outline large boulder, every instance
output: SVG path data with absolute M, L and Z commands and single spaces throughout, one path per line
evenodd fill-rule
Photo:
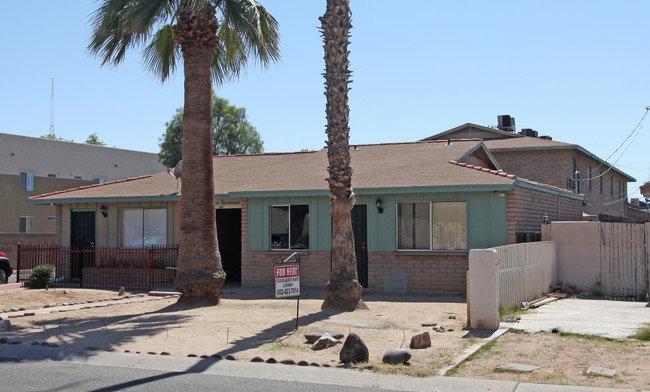
M 383 357 L 382 362 L 388 364 L 394 365 L 403 364 L 407 363 L 412 356 L 407 350 L 399 348 L 401 349 L 393 349 L 386 351 Z
M 369 353 L 368 349 L 366 345 L 359 336 L 354 333 L 350 333 L 346 339 L 340 352 L 340 362 L 347 363 L 353 363 L 368 362 L 369 358 Z

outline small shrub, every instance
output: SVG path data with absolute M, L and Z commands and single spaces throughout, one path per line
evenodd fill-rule
M 630 338 L 645 341 L 650 341 L 650 323 L 646 323 L 643 327 L 639 328 L 637 333 L 633 335 L 630 336 Z
M 53 278 L 55 267 L 54 265 L 42 265 L 35 267 L 29 275 L 28 279 L 29 279 L 31 289 L 32 288 L 45 288 L 45 286 L 50 284 L 53 282 Z
M 526 313 L 526 311 L 514 305 L 500 305 L 499 308 L 500 320 L 503 321 L 511 317 L 513 318 L 522 314 Z

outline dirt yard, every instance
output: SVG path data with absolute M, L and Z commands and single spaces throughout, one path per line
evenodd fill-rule
M 375 370 L 422 376 L 436 375 L 469 347 L 483 341 L 486 334 L 473 334 L 466 329 L 466 305 L 463 297 L 406 296 L 367 293 L 363 297 L 371 310 L 338 313 L 321 311 L 322 296 L 315 294 L 302 296 L 300 300 L 299 327 L 296 331 L 296 299 L 276 299 L 261 293 L 223 290 L 220 306 L 190 307 L 176 303 L 176 298 L 152 297 L 130 293 L 119 297 L 115 291 L 76 289 L 33 290 L 21 288 L 0 289 L 0 317 L 6 319 L 11 315 L 36 314 L 28 316 L 10 318 L 11 328 L 0 336 L 25 344 L 48 342 L 63 347 L 83 350 L 87 348 L 154 355 L 203 356 L 234 354 L 239 360 L 249 361 L 255 357 L 280 361 L 288 359 L 333 366 L 337 364 L 341 344 L 321 351 L 312 351 L 303 334 L 316 329 L 328 329 L 346 335 L 354 331 L 369 347 L 371 365 Z M 499 339 L 493 348 L 463 364 L 452 374 L 463 377 L 516 380 L 527 382 L 647 389 L 650 370 L 650 347 L 649 343 L 596 340 L 547 334 L 530 335 L 510 332 Z M 383 353 L 392 348 L 408 348 L 412 336 L 427 331 L 431 334 L 432 347 L 410 350 L 413 356 L 409 365 L 389 366 L 381 364 Z M 518 374 L 497 371 L 496 367 L 513 362 L 542 366 L 531 374 Z M 618 374 L 613 378 L 589 376 L 584 373 L 589 365 L 615 368 Z

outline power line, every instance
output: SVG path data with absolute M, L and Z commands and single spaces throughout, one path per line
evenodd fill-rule
M 639 122 L 637 124 L 632 131 L 616 149 L 601 163 L 596 167 L 589 172 L 587 178 L 581 179 L 573 179 L 581 182 L 583 181 L 587 181 L 599 178 L 603 176 L 611 170 L 612 170 L 617 163 L 632 144 L 640 132 L 640 131 L 647 116 L 650 111 L 650 106 L 646 107 L 646 111 Z M 607 161 L 619 151 L 631 137 L 633 137 L 629 144 L 625 148 L 620 155 L 613 164 L 609 164 Z M 591 173 L 601 167 L 604 163 L 609 166 L 607 169 L 596 176 L 592 176 Z M 650 177 L 650 167 L 649 169 L 649 179 Z

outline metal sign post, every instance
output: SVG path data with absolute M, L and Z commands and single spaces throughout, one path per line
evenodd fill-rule
M 298 329 L 299 315 L 300 283 L 300 269 L 299 271 L 300 256 L 299 252 L 295 252 L 285 259 L 280 261 L 281 264 L 288 263 L 295 255 L 296 259 L 295 261 L 296 265 L 287 265 L 277 266 L 274 268 L 275 276 L 275 298 L 293 297 L 297 297 L 296 326 L 296 330 Z

